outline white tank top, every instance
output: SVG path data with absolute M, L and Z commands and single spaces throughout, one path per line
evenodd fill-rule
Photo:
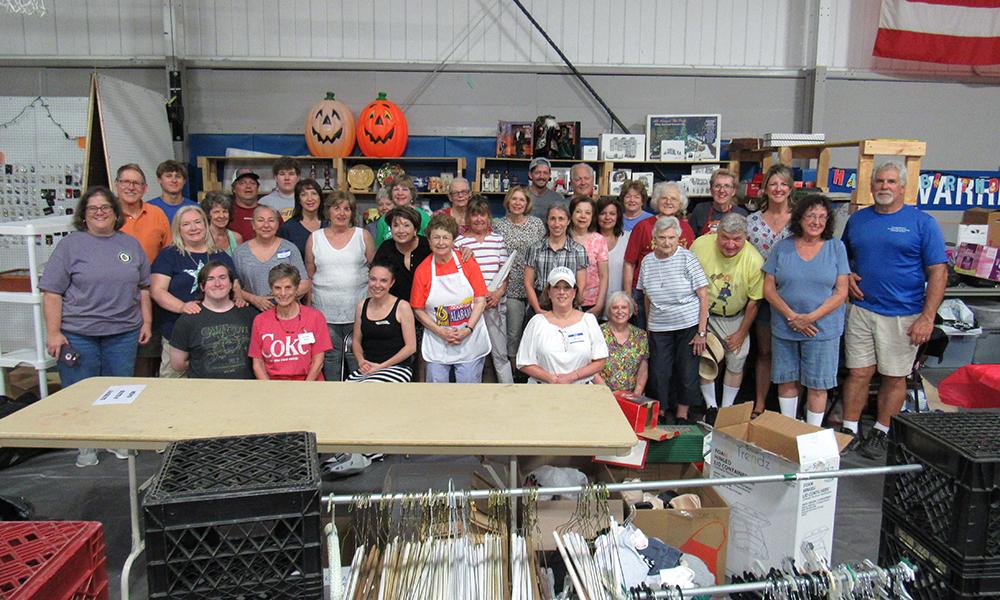
M 316 271 L 312 280 L 314 306 L 323 313 L 327 322 L 333 324 L 354 323 L 356 304 L 366 296 L 367 288 L 368 269 L 365 254 L 363 230 L 355 227 L 353 235 L 345 247 L 339 250 L 332 246 L 323 229 L 315 231 L 310 237 Z

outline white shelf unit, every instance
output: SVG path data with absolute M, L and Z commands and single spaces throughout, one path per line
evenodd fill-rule
M 0 303 L 30 304 L 33 323 L 33 346 L 7 352 L 0 349 L 0 369 L 10 369 L 22 365 L 28 365 L 35 369 L 38 374 L 40 396 L 45 397 L 48 393 L 46 370 L 55 366 L 55 360 L 47 354 L 45 342 L 45 329 L 42 306 L 42 295 L 38 287 L 39 271 L 38 248 L 45 236 L 72 231 L 72 216 L 63 215 L 28 220 L 0 223 L 0 235 L 22 237 L 27 251 L 30 288 L 31 292 L 0 292 Z M 5 377 L 0 377 L 0 394 L 6 394 Z

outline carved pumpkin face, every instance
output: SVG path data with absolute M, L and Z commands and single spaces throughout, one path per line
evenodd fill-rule
M 408 128 L 405 116 L 398 106 L 386 99 L 386 93 L 380 92 L 377 98 L 360 112 L 357 133 L 358 144 L 364 156 L 389 158 L 402 156 L 408 142 Z
M 350 155 L 354 148 L 355 142 L 355 120 L 349 108 L 342 102 L 335 100 L 333 92 L 327 92 L 326 98 L 313 106 L 307 114 L 305 122 L 305 136 L 308 149 L 313 156 L 324 157 L 341 157 Z

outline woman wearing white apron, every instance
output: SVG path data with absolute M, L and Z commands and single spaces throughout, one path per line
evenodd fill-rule
M 473 257 L 463 262 L 452 246 L 458 230 L 457 222 L 448 215 L 439 214 L 432 217 L 427 227 L 427 231 L 432 253 L 415 271 L 411 295 L 411 303 L 416 317 L 425 328 L 421 350 L 426 365 L 426 382 L 447 383 L 453 369 L 457 383 L 481 383 L 485 357 L 491 350 L 489 336 L 482 318 L 487 290 L 481 270 Z

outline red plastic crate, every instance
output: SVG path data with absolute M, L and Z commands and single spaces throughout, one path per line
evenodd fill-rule
M 101 523 L 96 522 L 0 522 L 0 598 L 7 600 L 108 600 L 108 582 L 106 568 L 106 550 Z

